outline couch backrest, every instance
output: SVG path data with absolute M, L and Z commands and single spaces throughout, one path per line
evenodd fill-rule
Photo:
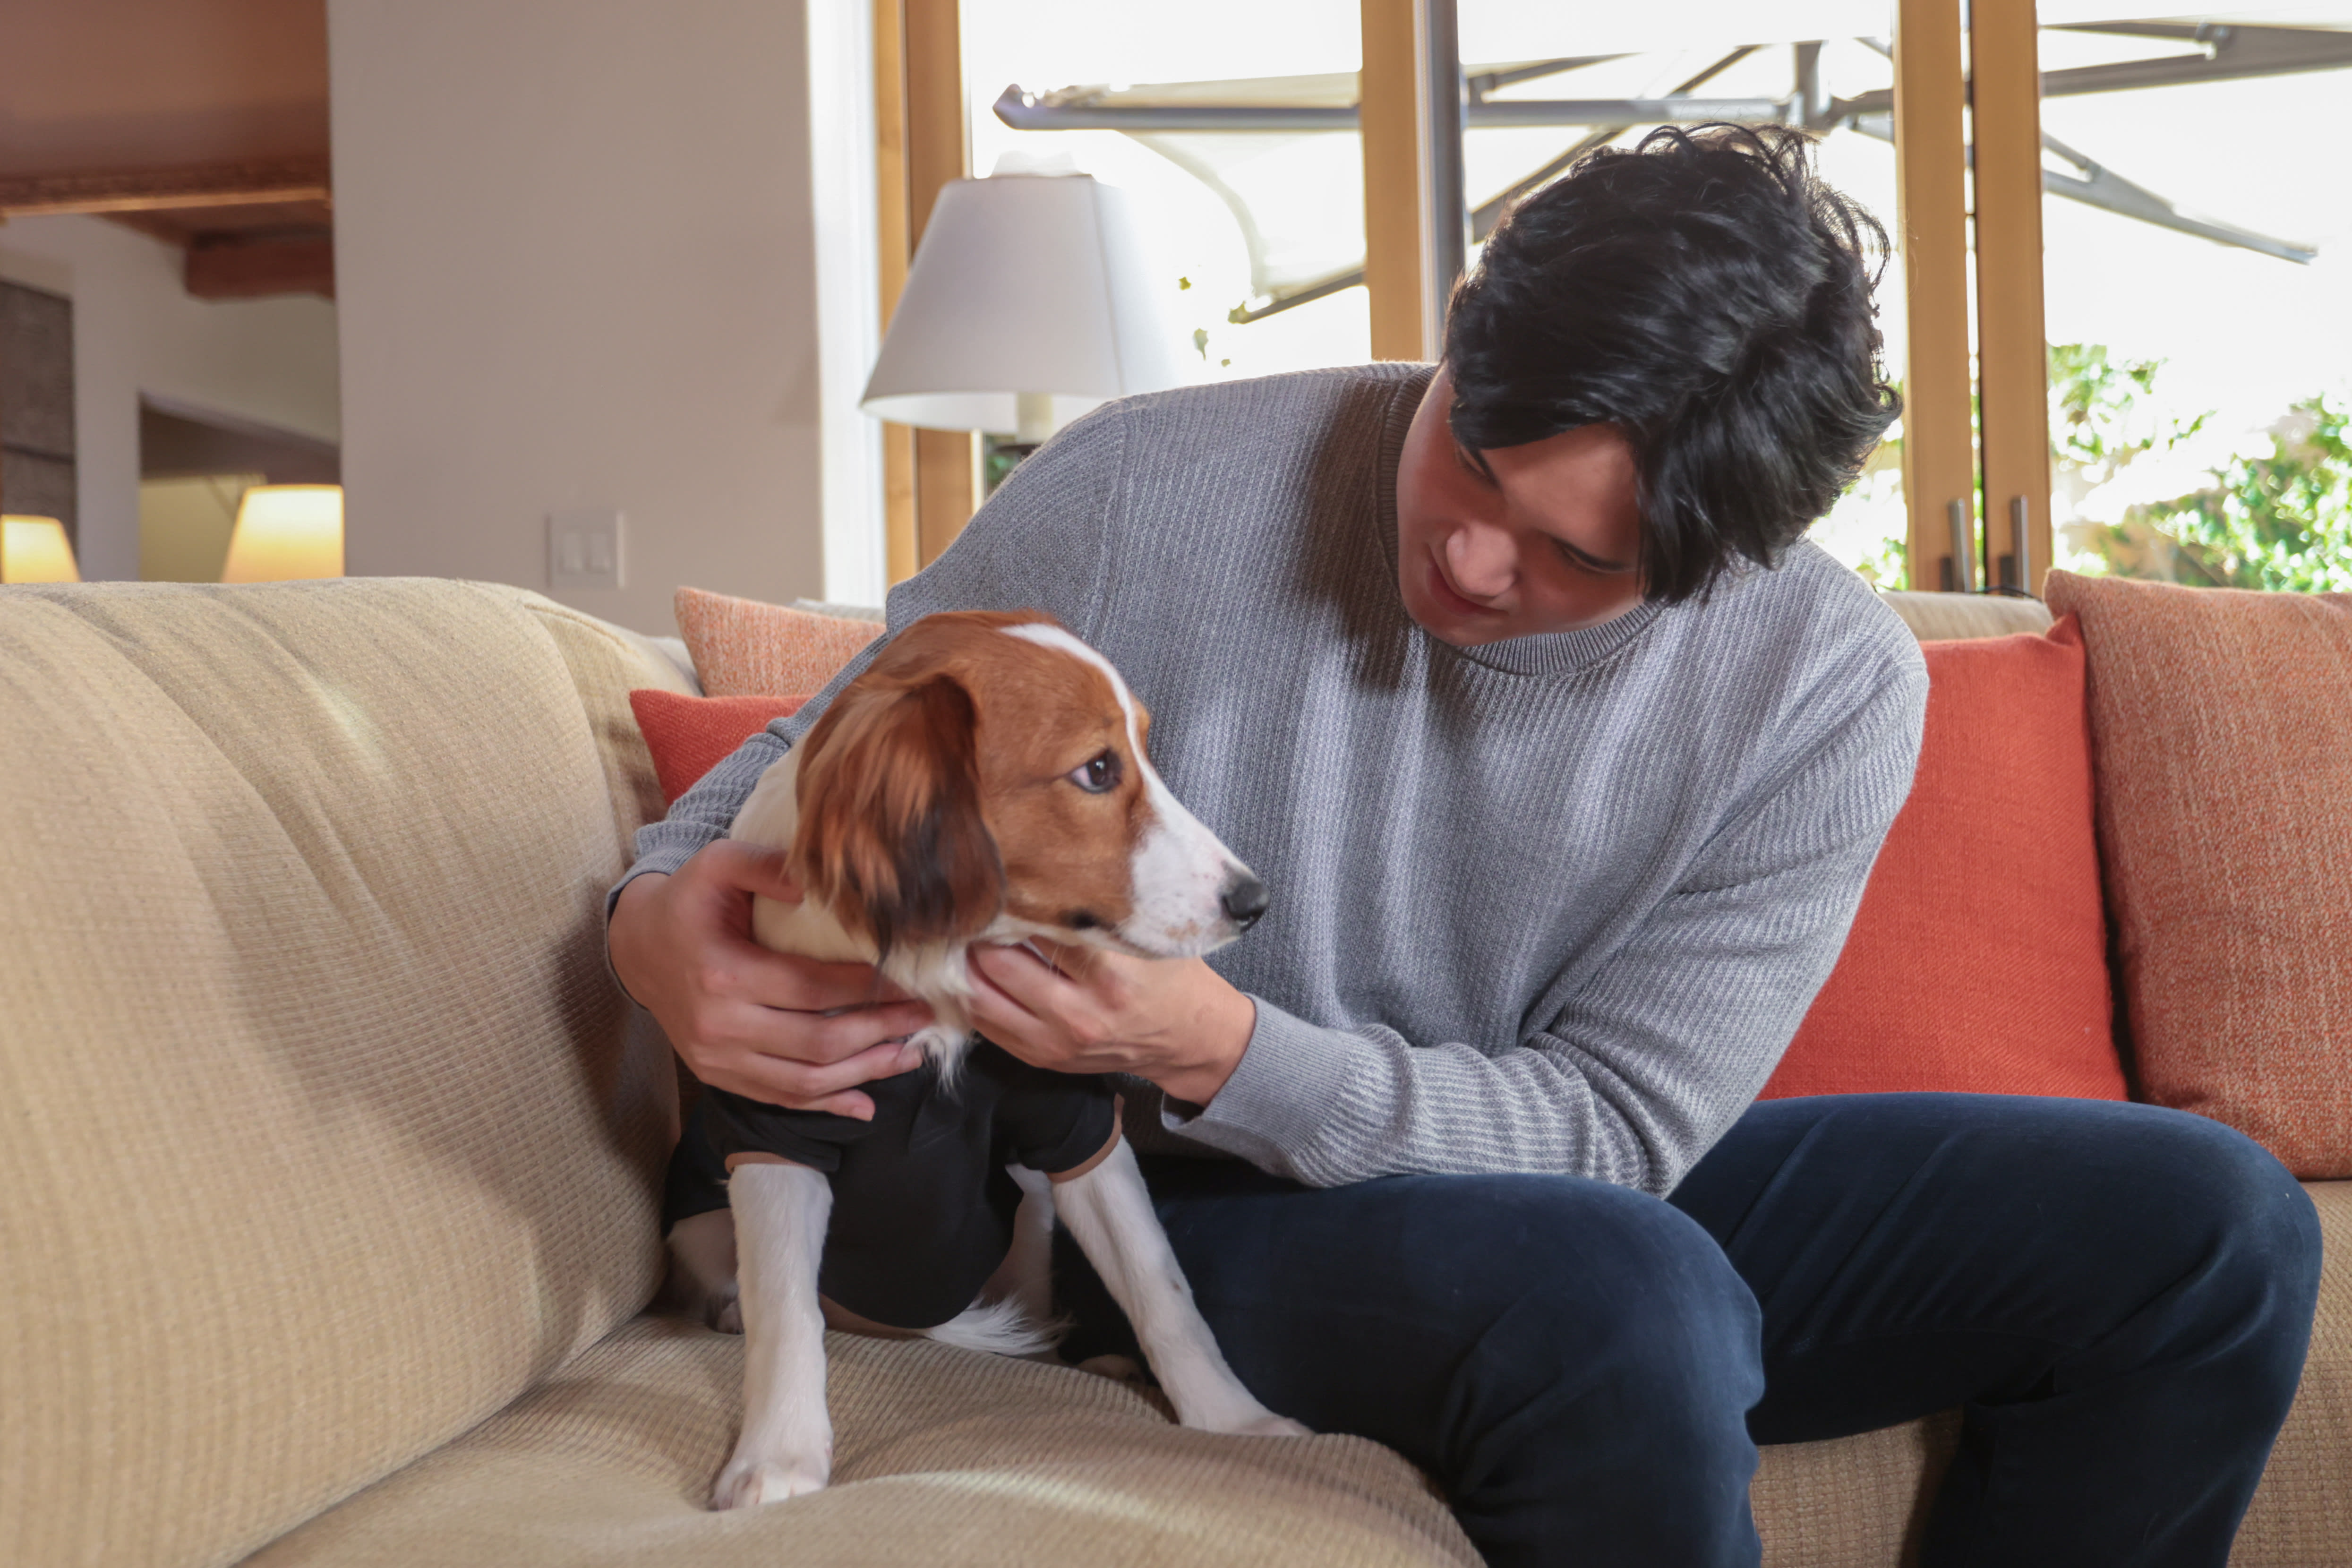
M 657 1186 L 672 1115 L 667 1048 L 628 1009 L 603 961 L 602 903 L 636 825 L 661 804 L 625 692 L 679 679 L 611 628 L 520 591 L 446 581 L 354 580 L 226 589 L 157 584 L 0 589 L 0 1276 L 6 1279 L 0 1391 L 0 1563 L 225 1563 L 476 1422 L 643 1304 L 657 1281 Z
M 2053 622 L 2052 614 L 2041 600 L 2019 596 L 1882 590 L 1880 596 L 1922 641 L 1976 638 L 2046 631 Z

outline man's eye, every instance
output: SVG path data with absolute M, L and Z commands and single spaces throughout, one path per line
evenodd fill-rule
M 1106 793 L 1117 786 L 1121 777 L 1120 760 L 1115 752 L 1106 751 L 1066 776 L 1081 789 L 1093 794 Z

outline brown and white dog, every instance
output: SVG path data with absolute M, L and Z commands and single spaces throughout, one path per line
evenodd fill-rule
M 734 821 L 731 837 L 783 848 L 805 901 L 754 900 L 754 935 L 770 949 L 832 962 L 864 962 L 933 1009 L 938 1021 L 913 1037 L 950 1087 L 971 1046 L 969 948 L 1040 939 L 1150 958 L 1200 956 L 1238 937 L 1267 907 L 1264 885 L 1167 791 L 1145 753 L 1149 717 L 1108 661 L 1043 614 L 952 613 L 927 616 L 898 637 L 845 689 L 802 742 L 764 774 Z M 819 1273 L 835 1194 L 824 1171 L 772 1156 L 731 1164 L 726 1209 L 681 1221 L 671 1235 L 676 1276 L 719 1321 L 731 1295 L 746 1340 L 746 1414 L 740 1439 L 714 1489 L 714 1507 L 737 1508 L 815 1491 L 829 1481 L 832 1430 L 824 1399 L 824 1327 L 872 1328 L 819 1297 Z M 1008 1257 L 968 1311 L 923 1333 L 948 1342 L 1018 1353 L 1046 1346 L 1048 1239 L 1057 1214 L 1118 1300 L 1182 1425 L 1231 1434 L 1303 1435 L 1306 1429 L 1266 1410 L 1234 1376 L 1200 1315 L 1116 1122 L 1102 1152 L 1055 1181 L 1014 1166 L 1023 1196 Z

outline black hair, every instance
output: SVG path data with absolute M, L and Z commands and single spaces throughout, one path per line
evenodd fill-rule
M 1472 457 L 1601 422 L 1622 426 L 1637 461 L 1644 594 L 1670 603 L 1703 594 L 1738 556 L 1769 567 L 1852 481 L 1902 405 L 1885 373 L 1872 294 L 1888 249 L 1885 230 L 1866 211 L 1822 182 L 1811 168 L 1812 139 L 1792 129 L 1720 126 L 1657 129 L 1632 150 L 1601 149 L 1580 160 L 1567 175 L 1520 201 L 1492 233 L 1477 267 L 1454 289 L 1444 342 L 1454 396 L 1449 425 Z

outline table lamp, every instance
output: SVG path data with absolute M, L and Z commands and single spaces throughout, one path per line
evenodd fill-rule
M 344 570 L 342 491 L 339 485 L 257 485 L 243 492 L 221 580 L 227 584 L 340 577 Z
M 1156 280 L 1129 194 L 1078 172 L 1067 159 L 1006 154 L 990 178 L 955 180 L 940 191 L 863 399 L 862 410 L 882 419 L 929 428 L 988 432 L 1034 446 L 1068 420 L 1111 398 L 1174 386 L 1182 381 L 1175 330 L 1162 305 L 1174 282 Z
M 80 579 L 73 552 L 61 521 L 51 517 L 11 514 L 0 518 L 0 584 L 78 583 Z

